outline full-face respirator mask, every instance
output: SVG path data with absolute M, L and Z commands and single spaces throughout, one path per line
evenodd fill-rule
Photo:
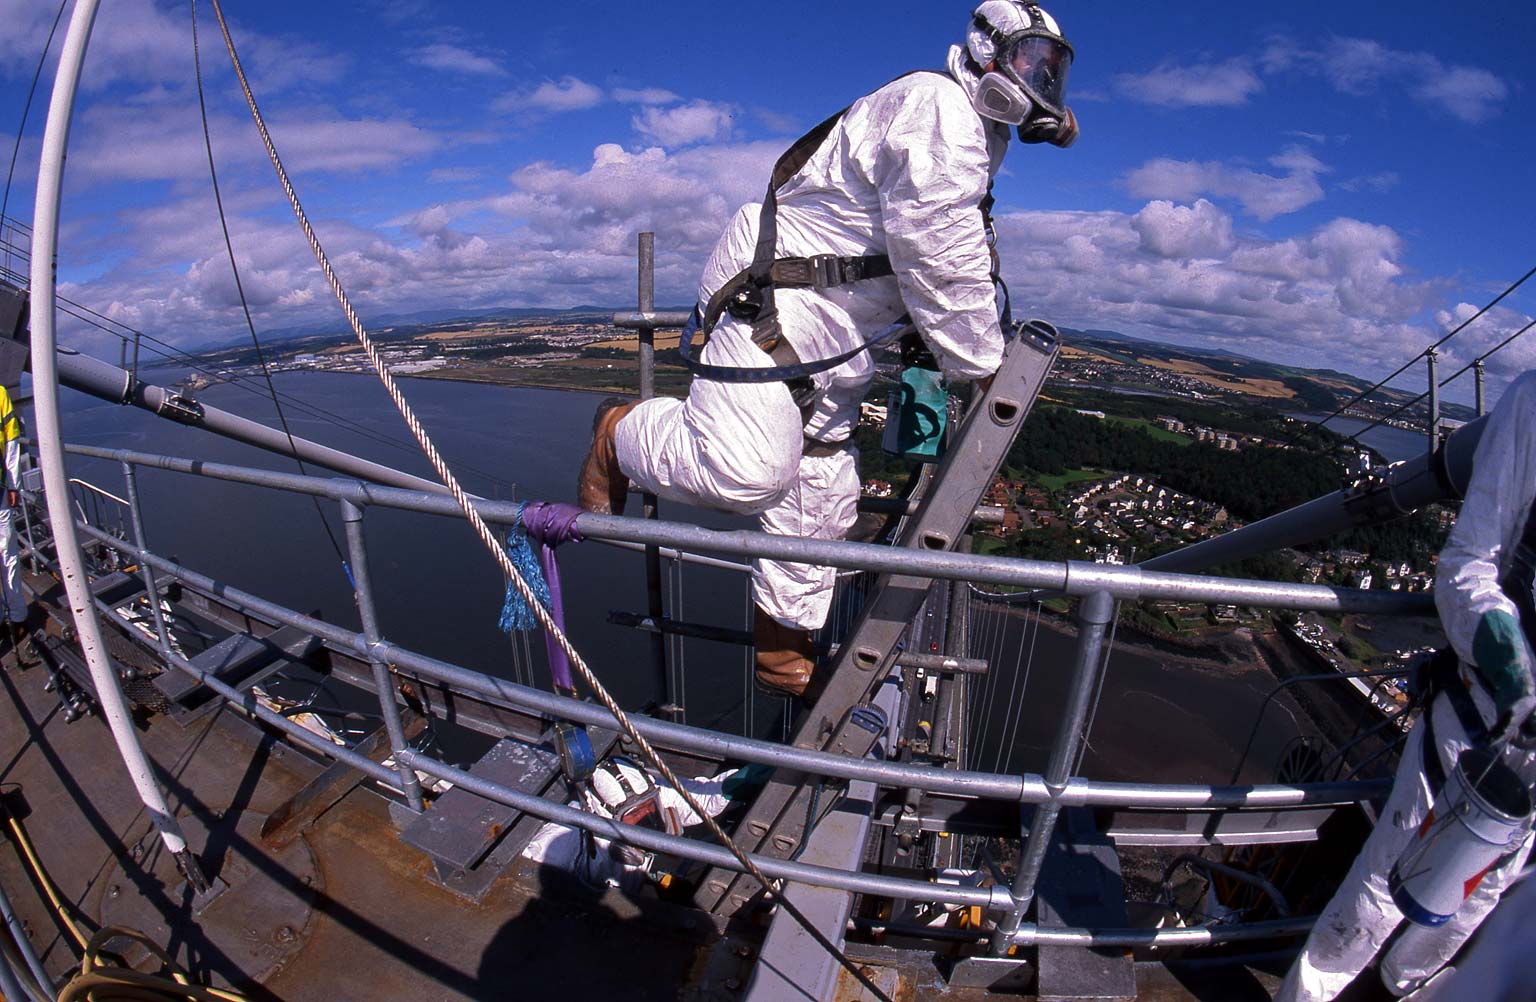
M 1038 7 L 1014 3 L 1009 0 L 994 0 L 979 7 L 974 14 L 969 47 L 973 61 L 982 66 L 977 47 L 990 48 L 992 55 L 981 75 L 973 100 L 977 112 L 990 119 L 1016 127 L 1020 140 L 1027 143 L 1050 143 L 1065 147 L 1077 139 L 1076 118 L 1063 100 L 1073 54 L 1072 46 L 1057 32 L 1055 23 Z M 1014 30 L 1003 30 L 988 15 L 1014 22 Z

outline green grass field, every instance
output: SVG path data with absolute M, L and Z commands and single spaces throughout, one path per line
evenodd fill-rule
M 1049 491 L 1057 491 L 1070 484 L 1102 478 L 1106 475 L 1102 470 L 1069 470 L 1062 474 L 1052 475 L 1044 475 L 1039 478 L 1040 486 Z
M 1109 415 L 1105 420 L 1122 425 L 1145 430 L 1153 439 L 1183 446 L 1187 446 L 1193 441 L 1192 437 L 1169 431 L 1144 419 Z

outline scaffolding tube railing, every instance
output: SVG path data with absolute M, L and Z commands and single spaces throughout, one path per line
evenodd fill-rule
M 956 552 L 943 552 L 776 535 L 746 530 L 712 530 L 685 523 L 585 513 L 578 516 L 575 527 L 589 540 L 663 546 L 685 552 L 723 554 L 879 572 L 896 572 L 932 578 L 1018 586 L 1078 597 L 1104 591 L 1118 601 L 1173 600 L 1310 611 L 1410 616 L 1434 613 L 1432 592 L 1407 593 L 1142 570 L 1138 567 L 1072 561 L 1054 562 Z M 132 451 L 72 445 L 65 448 L 71 454 L 342 501 L 450 517 L 462 515 L 454 500 L 440 495 L 343 479 L 323 478 Z M 513 525 L 519 517 L 519 502 L 476 501 L 476 510 L 491 524 Z
M 254 596 L 153 553 L 137 534 L 134 543 L 82 524 L 83 534 L 248 615 L 301 629 L 370 665 L 396 766 L 393 770 L 306 730 L 176 654 L 163 650 L 169 665 L 196 678 L 231 705 L 309 747 L 403 793 L 413 808 L 421 803 L 416 772 L 443 779 L 535 817 L 712 866 L 740 867 L 727 851 L 700 841 L 638 829 L 504 787 L 438 761 L 408 746 L 392 677 L 418 678 L 533 715 L 607 727 L 614 721 L 604 708 L 440 661 L 385 641 L 372 620 L 358 633 Z M 796 559 L 861 570 L 897 570 L 939 578 L 1043 588 L 1090 598 L 1082 609 L 1109 607 L 1113 600 L 1154 596 L 1302 609 L 1409 614 L 1427 611 L 1427 596 L 1207 577 L 1073 562 L 1055 563 L 768 536 L 748 531 L 716 532 L 682 524 L 583 514 L 577 524 L 587 538 L 737 555 Z M 840 780 L 866 780 L 885 787 L 1040 806 L 1024 849 L 1031 861 L 1051 835 L 1057 811 L 1070 806 L 1170 809 L 1281 808 L 1352 803 L 1385 793 L 1384 781 L 1295 785 L 1200 785 L 1096 782 L 1066 774 L 1067 755 L 1054 755 L 1050 774 L 1001 775 L 860 759 L 737 736 L 658 719 L 637 720 L 639 730 L 661 747 L 727 761 L 757 763 Z M 1022 867 L 1013 887 L 954 888 L 916 880 L 836 870 L 765 857 L 753 858 L 768 874 L 829 888 L 954 905 L 980 905 L 1000 918 L 991 948 L 996 956 L 1018 943 L 1047 942 L 1042 936 L 1086 935 L 1093 946 L 1135 940 L 1136 945 L 1207 943 L 1221 938 L 1284 934 L 1252 924 L 1215 932 L 1178 930 L 1170 938 L 1134 930 L 1042 930 L 1023 921 L 1039 866 Z M 340 506 L 349 529 L 349 549 L 360 554 L 365 546 L 362 513 L 369 505 L 443 516 L 456 514 L 451 502 L 438 495 L 347 480 L 312 477 L 131 451 L 69 446 L 72 454 L 116 461 L 127 471 L 139 466 L 330 499 Z M 518 504 L 486 501 L 479 504 L 488 521 L 509 525 L 518 517 Z M 1075 749 L 1083 736 L 1080 715 L 1069 715 L 1055 741 L 1058 749 Z M 360 603 L 372 606 L 366 561 L 356 585 Z M 1077 658 L 1074 673 L 1082 676 L 1100 658 Z M 1096 634 L 1085 628 L 1079 642 Z
M 586 725 L 611 726 L 614 719 L 600 706 L 493 677 L 382 641 L 370 645 L 366 637 L 248 593 L 86 525 L 80 527 L 87 536 L 145 563 L 187 587 L 215 598 L 244 613 L 304 631 L 357 658 L 377 657 L 401 674 L 419 676 L 512 709 Z M 710 758 L 755 763 L 839 779 L 871 781 L 884 786 L 917 789 L 930 793 L 1030 804 L 1046 803 L 1053 795 L 1039 774 L 1004 775 L 854 758 L 643 717 L 634 721 L 639 732 L 663 748 Z M 1064 806 L 1096 806 L 1153 809 L 1206 809 L 1275 808 L 1348 804 L 1385 794 L 1388 784 L 1378 781 L 1298 785 L 1270 784 L 1201 785 L 1093 781 L 1073 777 L 1055 797 Z

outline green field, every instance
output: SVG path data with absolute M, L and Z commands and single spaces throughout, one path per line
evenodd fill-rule
M 1154 424 L 1144 419 L 1108 415 L 1106 419 L 1110 422 L 1146 431 L 1153 439 L 1180 445 L 1188 445 L 1194 441 L 1191 437 L 1170 431 Z
M 1040 476 L 1038 482 L 1045 489 L 1049 491 L 1058 491 L 1070 484 L 1102 478 L 1106 475 L 1104 471 L 1096 470 L 1069 470 L 1062 474 Z

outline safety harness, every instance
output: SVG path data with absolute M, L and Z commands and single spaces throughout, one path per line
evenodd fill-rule
M 1536 651 L 1536 588 L 1536 501 L 1527 514 L 1521 538 L 1514 548 L 1509 566 L 1500 581 L 1501 588 L 1518 610 L 1521 626 L 1529 645 Z
M 1521 537 L 1513 548 L 1509 565 L 1500 579 L 1500 588 L 1517 609 L 1522 630 L 1529 645 L 1536 650 L 1536 599 L 1532 596 L 1536 585 L 1536 502 L 1527 513 Z M 1460 675 L 1460 661 L 1453 648 L 1446 648 L 1435 655 L 1428 665 L 1430 698 L 1443 691 L 1463 729 L 1474 744 L 1486 741 L 1491 734 Z M 1426 711 L 1422 718 L 1425 734 L 1424 769 L 1433 789 L 1443 786 L 1445 775 L 1439 755 L 1430 713 Z
M 722 285 L 705 304 L 697 304 L 681 336 L 679 353 L 686 368 L 695 376 L 713 381 L 744 383 L 785 382 L 803 418 L 808 419 L 819 394 L 810 376 L 836 367 L 869 350 L 901 336 L 919 337 L 909 316 L 905 316 L 851 350 L 823 359 L 803 361 L 782 333 L 775 298 L 777 288 L 809 288 L 818 291 L 895 274 L 888 254 L 873 254 L 857 256 L 822 255 L 776 258 L 777 232 L 777 191 L 798 174 L 848 111 L 845 107 L 813 128 L 787 149 L 775 164 L 760 211 L 758 234 L 752 262 Z M 693 352 L 692 337 L 701 330 L 705 343 L 723 314 L 751 323 L 751 340 L 776 363 L 768 367 L 721 366 L 700 362 Z M 994 203 L 990 185 L 981 205 L 985 229 L 994 244 L 991 208 Z M 1007 301 L 1006 287 L 1001 285 L 995 252 L 991 274 Z M 808 453 L 819 445 L 838 448 L 842 443 L 807 443 Z M 948 75 L 926 70 L 902 75 L 891 82 L 920 73 L 933 73 L 949 80 Z

